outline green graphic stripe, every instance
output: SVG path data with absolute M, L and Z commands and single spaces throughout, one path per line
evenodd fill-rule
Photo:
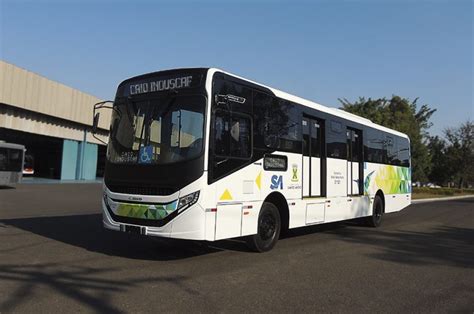
M 374 176 L 374 172 L 369 173 L 366 177 L 364 181 L 364 188 L 366 195 L 368 192 L 371 184 L 374 184 L 376 189 L 380 189 L 386 194 L 404 194 L 411 193 L 411 177 L 410 168 L 401 167 L 386 165 L 381 167 L 376 171 Z
M 134 218 L 146 219 L 153 220 L 157 220 L 162 219 L 166 217 L 175 211 L 177 207 L 177 201 L 169 204 L 161 205 L 147 205 L 124 203 L 120 203 L 116 210 L 116 214 L 120 216 Z

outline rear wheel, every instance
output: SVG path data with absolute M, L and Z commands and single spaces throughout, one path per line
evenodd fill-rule
M 366 217 L 366 224 L 369 226 L 374 227 L 378 227 L 381 225 L 384 211 L 384 207 L 382 199 L 379 195 L 376 195 L 374 199 L 373 206 L 372 216 Z
M 264 202 L 260 211 L 258 219 L 258 225 L 257 234 L 247 237 L 247 243 L 249 248 L 257 252 L 265 252 L 271 250 L 275 245 L 278 240 L 280 234 L 281 228 L 281 220 L 279 212 L 276 206 L 272 203 Z

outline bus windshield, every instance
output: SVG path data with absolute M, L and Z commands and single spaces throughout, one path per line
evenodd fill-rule
M 189 96 L 171 95 L 167 97 L 134 101 L 129 99 L 115 102 L 111 124 L 110 139 L 107 154 L 108 160 L 113 163 L 126 164 L 163 164 L 183 161 L 197 157 L 203 153 L 203 145 L 205 98 L 201 96 Z

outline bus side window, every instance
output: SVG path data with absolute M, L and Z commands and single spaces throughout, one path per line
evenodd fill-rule
M 10 168 L 14 171 L 22 171 L 23 155 L 23 151 L 16 149 L 12 149 L 11 151 L 10 149 L 9 160 L 9 164 Z
M 346 159 L 347 155 L 347 141 L 346 134 L 347 133 L 343 132 L 344 127 L 341 122 L 337 121 L 331 120 L 328 134 L 327 139 L 327 158 L 335 158 Z
M 385 159 L 388 164 L 394 164 L 397 157 L 397 153 L 395 145 L 394 140 L 391 136 L 386 136 L 384 143 Z
M 289 101 L 285 100 L 259 92 L 255 92 L 253 99 L 254 110 L 253 114 L 255 125 L 255 146 L 266 150 L 267 148 L 281 150 L 289 152 L 300 153 L 302 148 L 301 143 L 301 131 L 300 127 L 301 121 L 301 114 L 297 105 Z
M 231 114 L 226 111 L 220 110 L 216 112 L 214 122 L 214 142 L 215 140 L 214 147 L 215 155 L 220 157 L 231 158 L 250 158 L 251 154 L 251 119 L 245 115 L 235 114 Z
M 383 135 L 380 131 L 371 129 L 366 129 L 365 146 L 365 161 L 369 162 L 378 163 L 385 163 L 386 159 L 385 157 L 387 153 L 385 148 Z
M 0 171 L 6 171 L 7 169 L 7 162 L 8 158 L 7 153 L 7 149 L 3 148 L 0 148 Z
M 222 114 L 216 114 L 215 119 L 215 155 L 225 156 L 229 155 L 229 138 L 226 134 L 229 132 L 229 128 L 227 119 L 226 115 Z
M 404 138 L 399 138 L 398 141 L 399 145 L 398 146 L 398 154 L 400 161 L 401 166 L 405 167 L 409 167 L 410 165 L 410 145 L 408 139 Z

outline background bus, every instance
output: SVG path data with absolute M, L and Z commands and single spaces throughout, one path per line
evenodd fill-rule
M 398 211 L 411 203 L 411 177 L 409 139 L 405 134 L 375 124 L 368 120 L 340 110 L 326 107 L 216 69 L 182 69 L 151 73 L 129 79 L 120 84 L 114 102 L 104 180 L 103 218 L 105 228 L 156 236 L 213 241 L 236 237 L 245 237 L 252 248 L 258 251 L 268 251 L 275 245 L 281 230 L 362 217 L 369 226 L 380 226 L 383 214 Z
M 0 185 L 11 185 L 15 184 L 20 183 L 22 178 L 23 172 L 24 158 L 25 148 L 23 145 L 0 142 Z

